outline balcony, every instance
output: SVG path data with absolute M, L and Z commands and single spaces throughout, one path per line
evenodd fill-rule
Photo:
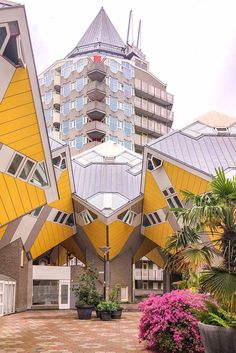
M 60 93 L 61 83 L 61 76 L 57 74 L 57 75 L 54 76 L 54 88 L 56 92 Z
M 171 126 L 173 122 L 174 117 L 174 113 L 173 112 L 154 103 L 148 101 L 144 99 L 137 97 L 135 97 L 135 110 L 136 114 L 140 115 L 144 115 L 160 121 L 164 122 L 169 126 Z
M 135 275 L 134 273 L 135 279 L 136 280 L 153 281 L 163 281 L 163 271 L 161 270 L 154 270 L 150 269 L 146 270 L 142 269 L 135 269 Z
M 54 92 L 53 95 L 53 106 L 55 110 L 60 111 L 60 94 L 58 94 Z
M 135 92 L 137 95 L 157 103 L 167 106 L 172 106 L 174 102 L 174 96 L 171 94 L 165 91 L 153 86 L 148 84 L 145 82 L 138 79 L 135 79 Z
M 60 113 L 59 112 L 54 110 L 53 113 L 53 118 L 52 116 L 53 123 L 60 123 Z
M 83 131 L 85 133 L 87 133 L 88 137 L 93 141 L 101 141 L 105 136 L 108 129 L 107 125 L 102 122 L 98 121 L 93 121 L 88 123 L 84 126 Z
M 88 71 L 87 73 L 89 77 L 92 81 L 103 81 L 106 75 L 106 68 L 104 63 L 102 62 L 93 62 L 88 65 Z
M 98 101 L 102 101 L 104 98 L 106 93 L 105 88 L 105 84 L 101 82 L 97 81 L 91 81 L 87 86 L 87 94 L 90 100 L 94 101 L 94 100 Z
M 106 113 L 106 104 L 102 102 L 96 101 L 92 101 L 87 104 L 87 115 L 93 120 L 102 120 L 104 117 Z
M 136 148 L 138 151 L 142 150 L 141 146 L 142 147 L 146 145 L 154 139 L 154 137 L 151 137 L 145 134 L 141 135 L 137 134 L 134 134 L 134 141 Z
M 155 138 L 163 135 L 168 133 L 170 130 L 171 129 L 167 126 L 163 124 L 147 118 L 138 116 L 135 116 L 134 120 L 135 124 L 135 130 L 139 130 L 138 131 L 147 133 Z

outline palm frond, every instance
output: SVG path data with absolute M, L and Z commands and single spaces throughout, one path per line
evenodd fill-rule
M 200 238 L 196 230 L 191 228 L 187 226 L 182 226 L 184 227 L 180 230 L 176 232 L 170 237 L 168 238 L 164 251 L 166 253 L 170 253 L 174 251 L 176 252 L 184 248 L 190 244 L 198 242 Z
M 236 200 L 236 178 L 228 179 L 226 176 L 224 172 L 223 168 L 219 168 L 217 169 L 216 170 L 216 175 L 212 177 L 211 186 L 213 192 L 218 198 L 227 202 L 235 202 Z
M 232 310 L 236 309 L 236 273 L 230 273 L 223 268 L 213 268 L 203 272 L 200 282 L 202 287 L 205 291 L 210 293 L 219 303 L 222 303 Z

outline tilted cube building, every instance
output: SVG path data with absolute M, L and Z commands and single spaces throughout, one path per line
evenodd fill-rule
M 74 299 L 69 289 L 76 282 L 77 266 L 62 266 L 69 263 L 71 256 L 85 264 L 89 261 L 94 261 L 99 270 L 101 287 L 104 275 L 103 266 L 106 260 L 106 287 L 119 283 L 122 289 L 121 298 L 124 302 L 134 300 L 135 280 L 139 281 L 140 277 L 135 278 L 135 264 L 144 256 L 163 268 L 166 260 L 162 250 L 168 237 L 182 226 L 173 214 L 169 214 L 169 208 L 183 206 L 184 200 L 181 190 L 188 190 L 200 194 L 209 190 L 209 182 L 217 167 L 222 167 L 230 178 L 236 173 L 236 120 L 218 113 L 208 113 L 182 130 L 170 132 L 145 146 L 143 156 L 113 140 L 97 144 L 79 154 L 64 141 L 48 136 L 27 25 L 24 7 L 8 1 L 0 1 L 0 205 L 0 300 L 2 291 L 7 291 L 9 298 L 16 299 L 16 310 L 24 310 L 28 308 L 52 306 L 62 308 L 74 307 Z M 97 86 L 106 82 L 99 82 L 99 72 L 105 77 L 114 63 L 115 58 L 104 58 L 105 45 L 102 41 L 102 53 L 87 57 L 88 65 L 80 72 L 93 68 L 96 79 L 87 83 L 93 86 L 96 98 L 99 91 Z M 123 63 L 130 59 L 140 60 L 140 56 L 134 57 L 131 46 L 125 55 L 119 46 L 121 54 L 118 63 L 120 82 L 129 83 L 124 79 L 126 70 L 131 69 Z M 75 64 L 79 66 L 77 54 L 82 50 L 93 50 L 82 41 L 68 57 L 73 69 L 68 77 L 72 77 Z M 97 98 L 86 103 L 86 112 L 89 106 L 95 106 L 96 119 L 87 124 L 105 124 L 97 119 L 97 107 L 106 104 Z M 11 312 L 13 307 L 0 301 L 0 315 Z M 76 123 L 76 110 L 64 120 Z M 117 98 L 122 104 L 126 102 L 123 91 L 117 93 Z M 135 78 L 146 82 L 143 77 L 132 78 L 134 92 L 138 94 Z M 123 111 L 118 111 L 121 122 L 135 117 L 126 118 Z M 7 276 L 14 280 L 5 285 L 1 279 Z M 145 75 L 149 75 L 145 69 L 135 68 Z M 102 9 L 97 17 L 103 16 L 108 21 Z M 15 287 L 10 283 L 16 283 L 16 293 L 10 293 Z M 111 88 L 107 86 L 105 96 L 109 94 Z M 166 275 L 164 283 L 167 290 L 168 283 Z M 131 136 L 131 146 L 136 145 Z M 153 269 L 147 276 L 153 277 Z M 90 97 L 86 90 L 85 97 Z M 104 249 L 108 252 L 104 257 Z M 61 115 L 58 121 L 61 125 Z M 77 90 L 74 97 L 76 102 Z

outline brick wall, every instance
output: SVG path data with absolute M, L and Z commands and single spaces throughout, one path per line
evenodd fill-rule
M 0 250 L 0 273 L 4 275 L 8 276 L 16 280 L 16 311 L 20 311 L 27 310 L 30 306 L 31 295 L 32 285 L 31 286 L 32 280 L 32 274 L 30 270 L 31 266 L 29 264 L 24 251 L 23 262 L 23 267 L 21 267 L 21 252 L 23 248 L 21 239 L 17 239 L 17 240 L 9 244 Z

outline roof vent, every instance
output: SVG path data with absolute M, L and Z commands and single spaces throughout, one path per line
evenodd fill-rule
M 229 132 L 227 128 L 225 127 L 217 127 L 216 129 L 218 134 L 221 135 L 227 135 Z
M 114 156 L 105 156 L 104 159 L 105 163 L 113 163 L 115 159 Z

